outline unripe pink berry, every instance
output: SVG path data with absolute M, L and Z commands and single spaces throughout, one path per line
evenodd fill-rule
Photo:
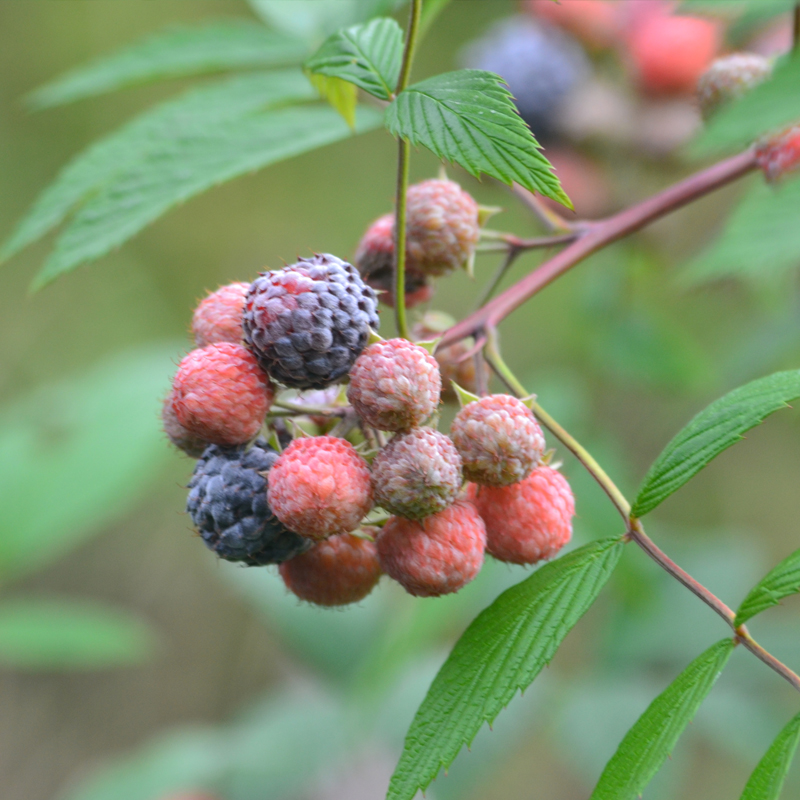
M 199 303 L 193 314 L 192 329 L 195 342 L 198 347 L 221 342 L 241 343 L 243 338 L 242 318 L 246 295 L 250 284 L 237 282 L 219 288 Z

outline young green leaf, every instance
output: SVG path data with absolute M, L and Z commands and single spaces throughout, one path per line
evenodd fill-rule
M 519 690 L 524 690 L 552 658 L 565 636 L 592 604 L 616 566 L 624 545 L 619 538 L 593 542 L 545 565 L 527 579 L 505 591 L 473 621 L 459 640 L 431 686 L 409 729 L 399 763 L 391 780 L 387 800 L 410 800 L 433 781 L 440 769 L 448 767 L 464 745 L 468 746 L 484 723 L 490 723 Z
M 155 643 L 151 632 L 143 622 L 123 612 L 91 603 L 60 599 L 56 600 L 35 598 L 7 600 L 0 605 L 0 664 L 16 669 L 97 669 L 140 663 L 152 655 Z
M 760 423 L 770 414 L 787 406 L 789 401 L 800 396 L 800 369 L 778 373 L 753 381 L 730 392 L 710 405 L 694 417 L 669 443 L 650 468 L 638 493 L 631 512 L 633 516 L 640 517 L 652 510 L 689 480 L 719 454 L 740 440 L 746 432 Z
M 54 182 L 40 196 L 0 251 L 0 261 L 8 258 L 58 225 L 76 205 L 108 183 L 117 174 L 131 168 L 147 154 L 167 141 L 203 131 L 210 125 L 237 118 L 278 105 L 314 99 L 314 91 L 299 68 L 281 71 L 259 72 L 223 79 L 185 93 L 152 108 L 107 137 L 92 145 L 64 168 Z
M 386 125 L 391 133 L 432 150 L 437 156 L 460 165 L 474 176 L 484 173 L 508 184 L 515 182 L 572 208 L 571 203 L 553 172 L 552 166 L 540 151 L 540 146 L 516 110 L 510 93 L 497 75 L 480 70 L 466 69 L 439 75 L 411 86 L 399 94 L 386 110 Z
M 734 644 L 733 639 L 724 639 L 711 647 L 691 663 L 651 704 L 624 737 L 617 750 L 607 764 L 589 800 L 633 800 L 639 796 L 674 748 L 683 730 L 695 714 L 733 652 Z
M 366 24 L 343 29 L 329 37 L 315 54 L 305 64 L 305 69 L 311 73 L 333 77 L 346 81 L 383 100 L 390 100 L 398 80 L 402 60 L 403 34 L 398 24 L 391 18 L 377 18 Z
M 735 621 L 737 626 L 745 622 L 763 611 L 780 603 L 782 599 L 793 594 L 800 592 L 800 550 L 797 550 L 781 562 L 762 579 L 748 594 L 738 610 Z
M 41 387 L 0 412 L 0 541 L 0 576 L 4 581 L 53 561 L 130 507 L 156 480 L 171 456 L 159 427 L 159 399 L 165 391 L 175 367 L 175 355 L 183 345 L 178 341 L 116 353 L 110 361 L 69 379 Z
M 98 258 L 129 239 L 172 207 L 222 182 L 347 137 L 350 132 L 346 124 L 332 108 L 315 105 L 264 112 L 184 132 L 181 136 L 162 139 L 129 168 L 116 176 L 87 200 L 58 239 L 53 251 L 33 283 L 33 288 L 38 289 L 82 263 Z M 369 130 L 380 125 L 380 114 L 365 107 L 359 117 L 358 131 Z
M 39 109 L 63 104 L 153 80 L 215 72 L 233 69 L 294 64 L 301 62 L 307 53 L 305 44 L 290 36 L 266 29 L 263 25 L 242 20 L 221 22 L 193 28 L 184 27 L 167 30 L 119 52 L 72 71 L 31 93 L 27 98 L 30 105 Z
M 308 73 L 308 77 L 311 83 L 317 90 L 322 98 L 328 101 L 333 108 L 341 115 L 352 131 L 355 129 L 357 98 L 357 89 L 353 84 L 339 78 L 325 75 Z
M 722 231 L 702 253 L 687 266 L 680 280 L 686 285 L 732 276 L 757 280 L 770 278 L 796 268 L 800 260 L 800 228 L 797 224 L 797 210 L 800 206 L 800 180 L 786 180 L 777 185 L 768 185 L 759 174 L 756 182 L 727 220 Z
M 783 729 L 772 743 L 748 780 L 740 800 L 778 800 L 800 738 L 800 714 L 797 714 Z
M 800 82 L 800 55 L 795 54 L 787 57 L 776 65 L 772 78 L 758 86 L 741 98 L 723 108 L 710 120 L 708 125 L 693 146 L 695 154 L 702 155 L 747 146 L 763 134 L 772 131 L 778 131 L 797 122 L 800 117 L 800 93 L 796 90 Z

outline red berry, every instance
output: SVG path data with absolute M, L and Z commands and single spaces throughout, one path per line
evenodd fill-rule
M 639 83 L 645 91 L 655 94 L 672 94 L 689 93 L 694 91 L 699 77 L 706 71 L 719 49 L 721 42 L 721 31 L 719 25 L 709 20 L 685 16 L 673 16 L 666 14 L 656 14 L 647 18 L 632 30 L 629 40 L 629 50 Z
M 268 502 L 275 515 L 289 529 L 301 535 L 321 539 L 333 534 L 354 531 L 372 507 L 371 479 L 368 465 L 349 442 L 333 436 L 296 438 L 280 456 L 270 471 L 268 479 Z
M 769 181 L 777 181 L 785 175 L 797 169 L 800 164 L 800 125 L 797 125 L 761 142 L 756 148 L 756 158 L 758 165 L 762 170 Z
M 377 539 L 378 556 L 384 572 L 402 585 L 410 594 L 423 597 L 436 596 L 456 592 L 478 575 L 483 563 L 486 536 L 484 523 L 474 506 L 470 502 L 458 501 L 442 511 L 418 522 L 399 517 L 392 517 L 387 521 Z
M 417 428 L 405 434 L 398 434 L 377 455 L 371 464 L 375 503 L 393 514 L 417 520 L 442 510 L 455 501 L 462 484 L 461 459 L 451 440 L 445 435 L 429 428 Z
M 621 4 L 605 0 L 561 0 L 557 4 L 550 0 L 527 0 L 526 6 L 533 14 L 565 29 L 591 47 L 601 48 L 610 46 L 618 37 L 621 25 Z
M 544 451 L 544 437 L 531 411 L 518 399 L 508 395 L 499 394 L 485 397 L 464 406 L 455 417 L 451 427 L 451 437 L 463 460 L 464 475 L 469 480 L 489 486 L 505 486 L 523 480 L 537 465 Z
M 487 552 L 499 560 L 520 564 L 533 564 L 553 556 L 570 540 L 572 532 L 571 520 L 574 515 L 574 498 L 568 482 L 556 469 L 543 465 L 535 469 L 524 481 L 505 487 L 493 487 L 470 484 L 467 497 L 474 503 L 486 526 Z
M 742 52 L 730 54 L 716 59 L 698 80 L 696 94 L 703 117 L 707 119 L 723 104 L 742 96 L 769 77 L 772 71 L 771 62 L 763 56 L 755 53 Z
M 221 342 L 241 343 L 243 337 L 242 326 L 242 317 L 246 295 L 250 284 L 237 282 L 221 287 L 201 301 L 193 313 L 192 330 L 195 342 L 198 347 Z
M 401 338 L 374 343 L 366 348 L 356 361 L 351 371 L 347 396 L 360 418 L 370 426 L 382 431 L 405 431 L 420 424 L 433 413 L 439 402 L 441 391 L 441 379 L 437 362 L 425 349 Z
M 478 206 L 474 199 L 456 183 L 450 180 L 432 179 L 410 186 L 407 195 L 407 251 L 409 266 L 414 270 L 426 275 L 434 276 L 443 275 L 466 265 L 472 256 L 479 238 L 479 223 Z
M 382 572 L 378 560 L 375 542 L 346 533 L 329 537 L 306 552 L 282 563 L 278 569 L 288 589 L 301 599 L 322 606 L 340 606 L 360 601 L 369 594 L 378 582 Z
M 370 226 L 359 244 L 355 257 L 355 264 L 366 283 L 379 293 L 378 299 L 389 307 L 394 307 L 394 214 L 390 213 L 380 217 Z M 409 263 L 407 258 L 405 274 L 405 302 L 407 309 L 431 299 L 435 289 L 428 281 L 426 276 L 417 270 Z
M 163 430 L 174 445 L 188 455 L 194 458 L 200 458 L 209 443 L 189 432 L 178 420 L 173 407 L 173 392 L 170 392 L 164 400 L 161 413 Z
M 266 375 L 261 371 L 254 356 L 242 345 L 224 342 L 191 351 L 181 362 L 173 384 L 173 409 L 179 423 L 192 434 L 217 445 L 232 445 L 245 443 L 258 433 L 273 399 L 273 389 Z

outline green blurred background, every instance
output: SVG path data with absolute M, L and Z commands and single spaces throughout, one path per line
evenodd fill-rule
M 396 147 L 388 133 L 375 132 L 310 153 L 214 189 L 169 214 L 114 253 L 29 297 L 28 286 L 52 242 L 34 245 L 0 271 L 0 708 L 0 795 L 6 800 L 160 800 L 176 790 L 202 789 L 225 800 L 252 798 L 381 798 L 406 727 L 445 651 L 474 614 L 526 571 L 492 563 L 463 594 L 438 601 L 411 600 L 386 582 L 359 608 L 331 612 L 302 607 L 286 595 L 275 572 L 218 564 L 193 536 L 183 506 L 191 462 L 170 449 L 158 431 L 158 407 L 174 365 L 190 345 L 186 334 L 193 305 L 205 291 L 318 250 L 350 257 L 367 223 L 392 207 Z M 776 279 L 680 288 L 679 268 L 713 237 L 742 187 L 733 187 L 590 259 L 508 319 L 501 329 L 507 360 L 550 412 L 585 442 L 624 490 L 631 491 L 663 444 L 692 414 L 725 390 L 800 360 L 800 313 L 795 271 Z M 597 605 L 571 635 L 547 672 L 430 789 L 431 798 L 584 799 L 625 730 L 687 662 L 726 632 L 714 614 L 631 549 Z M 21 97 L 59 73 L 172 23 L 253 15 L 244 3 L 231 0 L 70 0 L 66 2 L 0 2 L 0 237 L 4 237 L 67 159 L 94 140 L 190 81 L 168 81 L 37 113 L 26 112 Z M 795 411 L 777 415 L 716 461 L 653 515 L 650 532 L 669 554 L 733 606 L 768 568 L 797 547 L 800 428 Z M 797 705 L 791 690 L 747 653 L 738 652 L 669 762 L 645 793 L 647 800 L 737 798 L 750 770 Z M 583 152 L 600 167 L 608 186 L 607 210 L 626 205 L 698 167 L 680 157 L 632 157 L 624 147 L 590 143 Z M 458 49 L 516 6 L 502 0 L 455 0 L 441 15 L 420 50 L 416 77 L 458 67 Z M 576 543 L 621 531 L 612 508 L 571 457 L 558 451 L 577 495 Z M 800 602 L 795 598 L 751 624 L 757 639 L 796 669 L 800 664 Z M 453 169 L 450 174 L 485 204 L 505 207 L 492 226 L 532 236 L 538 227 L 504 188 Z M 496 256 L 479 256 L 474 284 L 464 274 L 448 279 L 431 306 L 462 317 L 496 264 Z M 411 178 L 431 177 L 439 166 L 429 153 L 415 153 Z M 526 255 L 513 267 L 516 276 L 533 267 L 539 255 Z M 786 796 L 800 789 L 795 769 Z

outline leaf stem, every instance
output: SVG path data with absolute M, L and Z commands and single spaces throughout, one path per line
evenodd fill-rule
M 396 323 L 399 336 L 408 339 L 409 335 L 405 303 L 406 232 L 407 228 L 407 192 L 409 180 L 410 143 L 401 137 L 399 142 L 396 200 L 395 229 L 394 295 Z M 415 50 L 423 0 L 412 0 L 410 17 L 400 74 L 396 89 L 397 96 L 407 87 Z
M 468 316 L 444 333 L 440 345 L 444 347 L 469 336 L 482 329 L 496 326 L 507 316 L 539 291 L 590 255 L 675 210 L 747 174 L 757 167 L 753 149 L 749 149 L 740 154 L 724 160 L 685 179 L 655 195 L 613 216 L 584 227 L 572 226 L 577 238 L 567 247 L 482 307 Z
M 735 626 L 736 613 L 721 600 L 668 557 L 646 534 L 640 520 L 630 516 L 630 504 L 608 475 L 585 448 L 550 416 L 539 404 L 534 403 L 534 412 L 537 417 L 583 465 L 606 493 L 625 522 L 627 541 L 634 541 L 651 559 L 716 612 L 734 631 L 734 639 L 792 685 L 796 690 L 800 691 L 800 677 L 757 643 L 750 635 L 745 625 Z M 520 398 L 529 394 L 504 361 L 499 350 L 496 331 L 490 327 L 486 332 L 487 342 L 485 349 L 486 360 L 511 391 Z

